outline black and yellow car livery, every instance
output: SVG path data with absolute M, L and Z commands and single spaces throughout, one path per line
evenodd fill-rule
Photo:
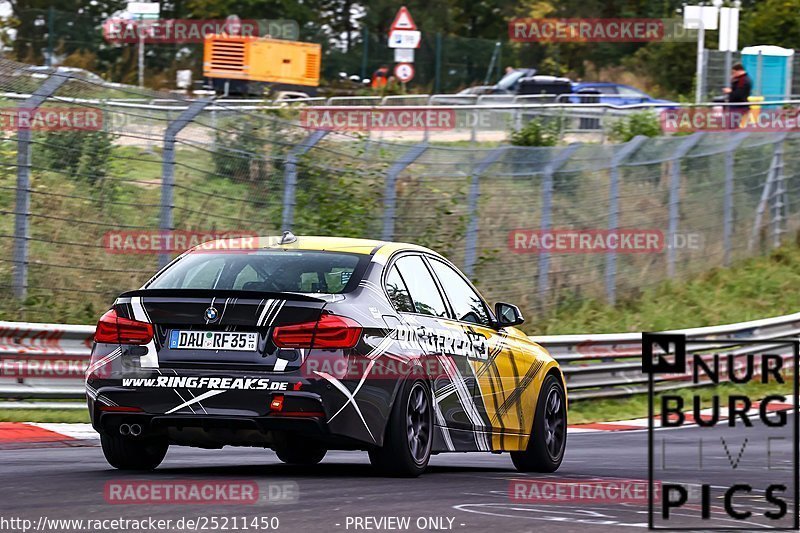
M 86 385 L 90 412 L 109 463 L 121 469 L 155 469 L 171 444 L 216 448 L 231 445 L 272 448 L 285 463 L 318 463 L 329 449 L 366 450 L 375 466 L 390 474 L 419 475 L 432 454 L 451 451 L 510 452 L 515 466 L 522 471 L 554 471 L 561 464 L 566 444 L 567 406 L 564 378 L 555 359 L 515 327 L 523 320 L 517 307 L 501 302 L 491 309 L 469 282 L 449 261 L 429 249 L 409 244 L 327 237 L 297 237 L 287 232 L 281 236 L 199 247 L 181 255 L 138 290 L 122 293 L 98 324 Z

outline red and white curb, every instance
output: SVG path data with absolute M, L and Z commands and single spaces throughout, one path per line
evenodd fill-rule
M 76 446 L 96 445 L 99 440 L 99 436 L 89 423 L 46 423 L 0 422 L 0 448 L 37 447 Z
M 648 417 L 629 420 L 581 424 L 569 425 L 569 434 L 584 433 L 628 431 L 637 430 L 646 430 L 648 426 Z M 788 397 L 786 402 L 770 402 L 766 407 L 767 412 L 775 412 L 788 410 L 794 407 L 793 399 Z M 689 427 L 696 426 L 693 412 L 684 412 L 684 423 L 679 427 Z M 709 408 L 700 411 L 700 418 L 705 421 L 713 419 L 713 410 Z M 749 417 L 757 416 L 760 406 L 760 402 L 756 401 L 750 406 Z M 718 421 L 728 420 L 728 407 L 720 407 L 720 411 Z M 662 428 L 660 417 L 656 416 L 655 425 L 656 429 Z M 675 420 L 674 414 L 668 419 Z
M 99 434 L 87 423 L 44 423 L 22 422 L 0 422 L 0 449 L 23 447 L 96 446 L 99 442 Z M 569 425 L 569 434 L 586 433 L 630 431 L 635 430 L 646 430 L 648 426 L 648 418 L 639 419 Z M 767 407 L 768 412 L 786 411 L 794 407 L 793 401 L 790 397 L 785 403 L 770 402 Z M 693 413 L 684 413 L 685 421 L 683 427 L 695 426 Z M 712 419 L 713 409 L 705 409 L 700 412 L 700 417 L 704 420 Z M 761 402 L 753 402 L 750 411 L 750 416 L 756 416 Z M 719 421 L 727 420 L 727 406 L 720 409 Z M 656 427 L 660 428 L 660 421 L 657 421 Z

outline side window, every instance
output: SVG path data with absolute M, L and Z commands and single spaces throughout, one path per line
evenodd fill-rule
M 407 256 L 396 260 L 395 265 L 406 284 L 417 313 L 443 317 L 448 317 L 447 310 L 436 285 L 421 257 L 417 256 Z
M 458 320 L 485 326 L 490 326 L 490 318 L 480 297 L 464 279 L 460 274 L 441 261 L 431 260 L 431 265 L 443 288 L 453 308 Z
M 396 311 L 401 312 L 414 312 L 414 307 L 408 290 L 396 267 L 392 266 L 386 278 L 385 287 L 390 300 Z

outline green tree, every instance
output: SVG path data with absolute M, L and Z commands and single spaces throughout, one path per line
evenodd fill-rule
M 764 44 L 776 45 L 791 48 L 800 48 L 800 0 L 764 0 L 757 3 L 750 9 L 743 9 L 740 30 L 740 46 Z
M 62 54 L 68 55 L 81 50 L 98 51 L 103 43 L 102 22 L 127 3 L 123 0 L 97 0 L 90 2 L 79 0 L 62 0 L 55 5 L 51 0 L 8 0 L 12 16 L 6 24 L 16 30 L 17 36 L 13 43 L 13 52 L 16 59 L 39 64 L 43 64 L 48 47 L 52 45 L 53 51 L 57 46 Z M 49 34 L 51 26 L 53 30 L 53 36 Z

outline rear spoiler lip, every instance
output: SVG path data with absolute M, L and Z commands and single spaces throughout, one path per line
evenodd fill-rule
M 168 297 L 191 298 L 201 298 L 205 299 L 218 298 L 222 299 L 231 298 L 236 298 L 254 300 L 267 299 L 286 300 L 325 303 L 329 300 L 302 293 L 286 292 L 269 292 L 234 290 L 200 289 L 140 289 L 125 292 L 119 295 L 118 298 L 143 297 Z

